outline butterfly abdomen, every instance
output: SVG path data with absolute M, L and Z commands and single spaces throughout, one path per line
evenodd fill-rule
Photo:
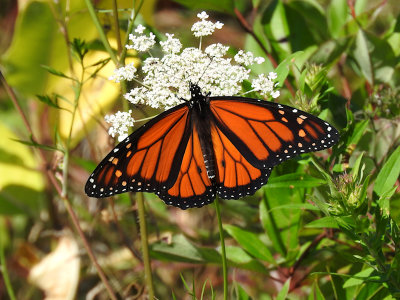
M 208 105 L 201 105 L 205 103 L 205 97 L 203 100 L 204 102 L 199 103 L 199 108 L 201 109 L 194 108 L 193 115 L 193 119 L 194 125 L 198 131 L 201 148 L 203 155 L 204 162 L 207 173 L 208 178 L 213 182 L 216 176 L 215 171 L 216 168 L 213 148 L 211 136 L 211 130 L 210 121 L 211 111 L 209 111 Z

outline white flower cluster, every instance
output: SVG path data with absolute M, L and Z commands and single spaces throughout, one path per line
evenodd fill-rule
M 277 77 L 277 73 L 271 72 L 266 77 L 265 74 L 260 74 L 257 78 L 252 81 L 252 85 L 253 91 L 258 91 L 261 95 L 266 96 L 271 95 L 272 98 L 276 98 L 279 97 L 280 93 L 278 90 L 274 90 L 274 89 L 278 83 L 274 83 L 274 81 Z
M 130 109 L 129 112 L 122 112 L 118 111 L 116 114 L 112 115 L 106 115 L 104 120 L 108 123 L 112 124 L 112 125 L 109 129 L 108 133 L 113 137 L 118 134 L 118 141 L 122 141 L 123 140 L 128 136 L 128 132 L 129 128 L 133 126 L 134 122 L 134 120 L 131 116 L 132 111 Z
M 114 70 L 114 74 L 108 78 L 110 79 L 108 80 L 112 80 L 116 82 L 125 81 L 132 81 L 134 77 L 135 79 L 135 74 L 137 70 L 133 64 L 134 63 L 131 63 L 125 66 Z
M 254 57 L 253 53 L 251 52 L 244 52 L 243 50 L 239 50 L 237 54 L 234 56 L 234 60 L 239 64 L 243 64 L 243 65 L 247 66 L 251 65 L 255 63 L 260 64 L 264 62 L 265 60 L 264 58 L 260 57 Z
M 191 30 L 196 37 L 201 37 L 211 35 L 215 30 L 216 29 L 221 29 L 223 25 L 224 24 L 217 21 L 216 23 L 206 20 L 209 16 L 203 11 L 202 13 L 197 14 L 197 17 L 202 20 L 201 21 L 194 23 L 191 29 Z
M 144 35 L 143 33 L 145 29 L 145 27 L 141 25 L 139 25 L 136 29 L 135 31 L 138 35 L 129 34 L 129 40 L 131 40 L 133 44 L 134 45 L 126 45 L 127 50 L 128 49 L 134 49 L 140 52 L 145 52 L 151 49 L 155 44 L 155 36 L 151 31 L 149 35 L 149 36 Z
M 230 96 L 239 94 L 242 90 L 242 84 L 246 79 L 251 81 L 250 71 L 247 67 L 253 64 L 260 64 L 264 62 L 263 57 L 254 57 L 253 53 L 240 50 L 233 59 L 225 57 L 229 47 L 218 43 L 210 45 L 204 49 L 198 48 L 183 48 L 179 39 L 175 38 L 173 34 L 166 34 L 167 39 L 159 43 L 164 56 L 160 58 L 151 56 L 143 60 L 142 71 L 144 75 L 141 86 L 134 88 L 123 96 L 134 104 L 145 104 L 155 108 L 169 108 L 183 102 L 183 99 L 190 99 L 189 83 L 197 83 L 204 93 L 208 93 L 212 96 Z M 271 96 L 275 98 L 279 96 L 279 91 L 274 90 L 276 74 L 272 72 L 267 76 L 263 74 L 252 80 L 252 89 L 266 97 Z M 145 27 L 140 25 L 135 29 L 136 35 L 129 35 L 133 45 L 127 45 L 127 49 L 134 49 L 138 51 L 149 51 L 155 44 L 155 37 L 151 32 L 148 36 L 144 34 Z M 222 28 L 223 24 L 219 22 L 214 23 L 207 20 L 208 16 L 204 11 L 196 16 L 201 20 L 192 26 L 193 35 L 200 38 L 200 46 L 202 37 L 211 34 L 217 29 Z M 136 74 L 137 70 L 132 64 L 114 71 L 116 72 L 109 78 L 116 81 L 137 79 Z M 119 130 L 118 124 L 122 125 L 122 120 L 120 123 L 111 121 L 113 125 L 110 131 L 111 136 L 121 132 L 127 132 L 126 128 Z M 123 120 L 122 114 L 114 119 Z

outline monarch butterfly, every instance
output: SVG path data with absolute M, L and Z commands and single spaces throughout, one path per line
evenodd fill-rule
M 90 176 L 85 187 L 86 195 L 93 197 L 105 197 L 129 191 L 155 192 L 166 204 L 185 209 L 192 207 L 201 207 L 214 201 L 217 193 L 222 199 L 236 199 L 253 194 L 266 183 L 273 167 L 281 162 L 307 152 L 316 151 L 331 147 L 338 141 L 339 135 L 337 130 L 326 122 L 312 115 L 285 105 L 249 98 L 229 96 L 211 97 L 203 94 L 198 84 L 190 84 L 191 99 L 164 112 L 142 126 L 120 143 L 107 155 Z

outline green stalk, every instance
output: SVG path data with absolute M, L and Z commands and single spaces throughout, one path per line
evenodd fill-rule
M 9 276 L 7 267 L 6 262 L 4 251 L 5 251 L 4 248 L 5 248 L 3 240 L 4 240 L 4 235 L 3 238 L 0 234 L 0 273 L 2 273 L 4 282 L 5 284 L 8 295 L 11 300 L 16 300 L 16 299 L 11 283 Z
M 86 5 L 93 22 L 98 32 L 100 39 L 102 42 L 106 50 L 109 54 L 111 58 L 116 66 L 119 66 L 119 63 L 117 57 L 111 47 L 108 41 L 103 29 L 97 16 L 94 8 L 92 4 L 91 0 L 85 0 Z
M 148 244 L 148 239 L 146 221 L 145 216 L 144 201 L 144 197 L 143 193 L 138 193 L 137 201 L 139 217 L 140 230 L 142 250 L 144 267 L 145 279 L 146 284 L 148 291 L 148 299 L 153 300 L 154 298 L 154 292 L 152 276 L 151 268 L 149 251 Z
M 221 217 L 220 212 L 219 204 L 219 200 L 218 195 L 214 201 L 218 223 L 220 237 L 221 249 L 222 258 L 223 278 L 224 300 L 228 300 L 228 285 L 227 268 L 226 253 L 224 240 L 224 236 Z
M 128 44 L 129 38 L 129 34 L 132 33 L 135 20 L 144 2 L 144 0 L 140 0 L 140 2 L 137 9 L 135 9 L 135 2 L 137 1 L 134 1 L 131 15 L 131 19 L 128 24 L 128 27 L 125 38 L 121 55 L 120 56 L 120 64 L 124 65 L 125 59 L 127 52 L 127 48 L 124 46 Z

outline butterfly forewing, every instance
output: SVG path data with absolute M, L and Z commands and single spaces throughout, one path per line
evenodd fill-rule
M 175 182 L 178 176 L 179 170 L 175 166 L 179 164 L 182 160 L 186 145 L 191 133 L 190 129 L 187 125 L 190 120 L 190 115 L 188 107 L 183 104 L 165 112 L 156 117 L 133 133 L 113 149 L 98 166 L 89 178 L 85 187 L 85 191 L 87 195 L 97 197 L 106 197 L 111 195 L 128 191 L 163 191 L 169 189 Z
M 250 164 L 259 169 L 271 168 L 279 163 L 283 161 L 307 152 L 316 151 L 331 147 L 338 139 L 338 132 L 330 125 L 326 122 L 312 115 L 296 109 L 287 106 L 265 101 L 248 98 L 234 97 L 212 97 L 210 103 L 211 109 L 216 126 L 220 129 Z

